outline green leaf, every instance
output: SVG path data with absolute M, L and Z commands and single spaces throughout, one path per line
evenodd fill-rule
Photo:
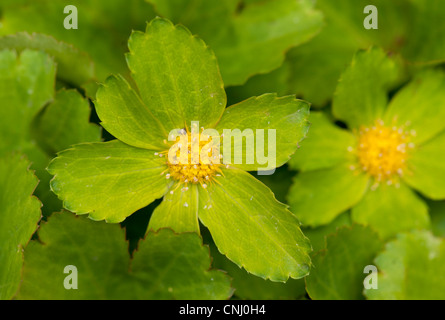
M 192 183 L 189 187 L 180 188 L 178 185 L 174 185 L 164 197 L 161 204 L 155 209 L 151 217 L 148 228 L 154 231 L 167 227 L 172 229 L 176 232 L 195 232 L 199 234 L 198 209 L 199 194 L 197 189 L 201 187 Z
M 209 247 L 203 246 L 202 239 L 195 233 L 174 234 L 171 230 L 163 229 L 156 233 L 150 232 L 140 245 L 131 264 L 131 274 L 137 282 L 136 295 L 144 299 L 177 299 L 181 300 L 212 299 L 228 299 L 233 293 L 230 278 L 222 271 L 210 269 L 211 261 L 209 254 Z
M 145 240 L 141 242 L 131 261 L 128 253 L 124 230 L 117 225 L 112 225 L 101 222 L 96 222 L 65 212 L 52 215 L 47 222 L 42 225 L 39 231 L 40 242 L 32 241 L 26 250 L 22 285 L 18 297 L 19 299 L 68 300 L 163 299 L 226 299 L 231 296 L 230 280 L 223 272 L 208 269 L 210 265 L 209 250 L 202 245 L 202 241 L 198 235 L 194 234 L 177 235 L 169 230 L 162 230 L 157 233 L 149 233 Z M 74 266 L 77 270 L 77 289 L 67 290 L 64 285 L 65 281 L 70 283 L 70 272 L 64 272 L 66 266 Z
M 54 81 L 56 69 L 55 64 L 52 59 L 42 52 L 24 50 L 19 56 L 15 51 L 3 50 L 0 54 L 0 103 L 3 107 L 0 110 L 0 117 L 2 124 L 0 127 L 0 153 L 8 152 L 15 149 L 21 150 L 20 145 L 29 140 L 30 125 L 34 117 L 42 107 L 52 99 L 54 92 Z
M 300 97 L 311 102 L 315 108 L 324 106 L 331 100 L 337 84 L 338 79 L 356 51 L 360 49 L 367 49 L 371 46 L 378 46 L 383 48 L 388 55 L 400 54 L 409 61 L 414 61 L 420 65 L 440 63 L 445 58 L 442 39 L 443 35 L 441 24 L 436 21 L 441 21 L 445 9 L 441 0 L 434 0 L 426 2 L 422 0 L 414 0 L 410 1 L 402 0 L 339 0 L 335 1 L 327 0 L 316 0 L 316 8 L 325 16 L 324 29 L 310 41 L 290 50 L 287 55 L 284 70 L 280 72 L 287 77 L 284 81 L 280 80 L 281 94 L 295 93 Z M 364 14 L 364 8 L 369 5 L 374 5 L 378 10 L 378 29 L 365 29 L 363 23 L 368 14 Z M 270 86 L 273 92 L 277 90 L 275 86 L 276 74 L 260 75 L 260 83 L 274 82 Z M 244 88 L 237 88 L 237 96 L 243 96 L 240 92 Z M 251 91 L 252 84 L 248 83 L 247 92 Z M 409 64 L 407 69 L 413 66 Z
M 199 219 L 209 230 L 219 250 L 240 267 L 244 267 L 248 272 L 266 279 L 285 282 L 289 277 L 297 279 L 305 276 L 309 273 L 310 263 L 309 253 L 311 249 L 309 242 L 300 230 L 298 221 L 286 206 L 276 201 L 270 189 L 244 171 L 235 168 L 222 171 L 225 177 L 215 177 L 216 182 L 206 189 L 199 188 Z
M 55 94 L 54 99 L 34 121 L 33 136 L 41 147 L 47 154 L 52 155 L 71 146 L 80 142 L 92 142 L 101 140 L 101 128 L 95 124 L 89 123 L 90 114 L 91 112 L 88 101 L 81 96 L 77 91 L 63 89 Z
M 351 226 L 351 220 L 349 211 L 348 211 L 341 214 L 328 224 L 319 227 L 313 228 L 307 227 L 303 227 L 302 230 L 309 239 L 313 248 L 314 252 L 317 252 L 323 249 L 326 249 L 326 237 L 331 234 L 336 233 L 340 227 Z
M 341 165 L 336 167 L 299 173 L 295 178 L 287 198 L 292 211 L 302 222 L 305 225 L 314 227 L 330 223 L 341 213 L 357 204 L 363 197 L 368 187 L 369 178 L 366 174 L 352 171 L 347 165 Z
M 326 249 L 319 252 L 313 258 L 314 267 L 311 273 L 306 279 L 307 292 L 312 299 L 319 300 L 350 300 L 363 299 L 363 281 L 365 277 L 364 268 L 368 265 L 372 264 L 373 259 L 384 244 L 370 228 L 358 225 L 353 226 L 340 228 L 337 233 L 327 237 L 327 244 Z
M 402 234 L 398 235 L 396 239 L 388 243 L 383 251 L 376 257 L 375 262 L 379 270 L 378 279 L 378 290 L 365 290 L 365 294 L 368 299 L 389 300 L 441 300 L 445 299 L 445 279 L 443 275 L 443 267 L 445 263 L 445 243 L 443 238 L 437 238 L 427 231 L 415 231 L 417 232 Z
M 133 32 L 129 40 L 130 52 L 127 56 L 128 65 L 137 84 L 143 101 L 156 118 L 160 120 L 168 131 L 188 127 L 191 121 L 200 121 L 200 127 L 212 127 L 220 118 L 226 105 L 226 97 L 216 58 L 212 52 L 201 39 L 193 36 L 185 27 L 175 26 L 168 20 L 157 18 L 148 23 L 146 33 L 138 32 Z
M 309 115 L 309 103 L 296 99 L 292 96 L 277 98 L 275 94 L 266 94 L 258 97 L 253 97 L 230 107 L 226 109 L 220 121 L 216 127 L 220 134 L 225 134 L 221 142 L 224 156 L 226 156 L 224 149 L 224 139 L 230 139 L 231 143 L 231 155 L 230 160 L 227 156 L 223 159 L 224 163 L 230 162 L 235 167 L 248 171 L 260 170 L 258 171 L 270 170 L 281 166 L 289 160 L 291 155 L 297 150 L 299 142 L 304 139 L 308 131 L 309 127 L 308 119 Z M 240 133 L 252 138 L 255 145 L 252 143 L 235 142 L 239 139 L 232 139 L 229 133 L 237 134 L 235 129 L 239 129 Z M 236 157 L 242 157 L 242 164 L 237 163 Z M 254 154 L 253 161 L 249 161 L 247 157 Z M 258 130 L 263 130 L 263 136 L 258 136 Z M 258 141 L 264 141 L 264 146 L 258 145 Z M 225 130 L 231 130 L 227 135 Z M 275 139 L 271 136 L 271 134 L 275 134 Z M 267 163 L 262 163 L 267 159 Z M 238 143 L 243 143 L 242 146 Z M 276 148 L 271 150 L 271 147 Z M 250 164 L 247 162 L 254 162 Z
M 232 280 L 232 285 L 235 290 L 234 295 L 236 298 L 246 300 L 294 300 L 300 298 L 306 294 L 304 279 L 290 279 L 285 283 L 275 282 L 258 277 L 249 273 L 232 262 L 219 252 L 212 242 L 211 249 L 211 256 L 213 257 L 215 266 L 223 270 L 227 271 Z
M 58 41 L 54 38 L 48 35 L 33 33 L 31 35 L 25 32 L 21 32 L 13 35 L 8 35 L 0 38 L 0 50 L 5 49 L 14 49 L 20 52 L 26 49 L 41 50 L 52 56 L 57 63 L 58 78 L 72 85 L 80 87 L 82 85 L 93 80 L 95 76 L 94 65 L 91 59 L 86 53 L 82 52 L 70 44 Z
M 43 170 L 50 158 L 39 148 L 35 133 L 32 129 L 32 125 L 42 108 L 53 99 L 56 68 L 53 60 L 42 52 L 24 50 L 19 54 L 10 50 L 2 50 L 0 54 L 0 106 L 0 137 L 0 157 L 13 152 L 23 152 L 33 163 L 33 168 L 41 181 L 35 193 L 40 197 L 46 195 L 40 199 L 45 200 L 49 190 L 49 179 Z
M 158 13 L 172 20 L 176 23 L 182 23 L 205 40 L 215 52 L 219 62 L 225 85 L 241 85 L 252 75 L 269 72 L 279 67 L 284 59 L 284 53 L 290 48 L 310 40 L 320 29 L 322 24 L 322 15 L 317 11 L 313 9 L 313 1 L 307 0 L 298 1 L 286 0 L 261 1 L 249 3 L 233 0 L 212 1 L 202 0 L 192 2 L 185 0 L 148 0 L 148 2 L 153 3 Z
M 11 299 L 14 295 L 19 287 L 23 262 L 23 249 L 31 238 L 32 234 L 36 231 L 41 215 L 40 209 L 41 205 L 40 201 L 32 195 L 38 183 L 38 179 L 35 176 L 29 169 L 30 163 L 20 155 L 16 154 L 0 158 L 0 265 L 0 300 Z
M 88 213 L 93 220 L 105 220 L 109 222 L 120 222 L 137 210 L 148 205 L 154 200 L 163 196 L 166 191 L 167 185 L 165 177 L 161 174 L 167 167 L 164 158 L 154 155 L 153 151 L 131 147 L 117 140 L 104 143 L 87 143 L 77 145 L 61 153 L 49 165 L 48 170 L 54 177 L 51 183 L 51 188 L 63 202 L 65 208 L 78 214 L 84 214 Z
M 137 93 L 131 87 L 127 81 L 121 76 L 110 76 L 97 92 L 95 106 L 102 125 L 106 130 L 120 140 L 130 145 L 141 148 L 159 150 L 166 150 L 169 146 L 163 142 L 168 135 L 161 122 L 154 117 L 150 110 L 141 100 Z
M 355 45 L 350 46 L 348 43 L 338 48 L 336 46 L 338 42 L 344 41 L 343 37 L 337 36 L 342 33 L 336 33 L 327 26 L 325 26 L 321 34 L 302 46 L 289 50 L 286 58 L 288 74 L 285 85 L 285 93 L 294 92 L 311 102 L 316 109 L 325 106 L 328 102 L 332 100 L 340 75 L 351 60 L 356 50 Z
M 324 106 L 332 97 L 336 87 L 338 79 L 358 49 L 367 49 L 373 45 L 383 47 L 389 53 L 400 52 L 400 46 L 407 43 L 411 40 L 410 33 L 406 31 L 406 26 L 411 23 L 411 17 L 408 13 L 409 8 L 406 0 L 352 0 L 316 0 L 316 8 L 322 12 L 325 17 L 325 25 L 319 35 L 309 42 L 291 50 L 287 56 L 290 72 L 288 83 L 289 91 L 296 93 L 311 102 L 317 107 Z M 378 29 L 365 29 L 363 25 L 364 20 L 368 15 L 363 12 L 367 5 L 375 5 L 378 10 Z
M 370 226 L 383 238 L 387 238 L 397 233 L 414 229 L 420 229 L 429 227 L 429 223 L 428 208 L 424 201 L 417 196 L 412 190 L 403 183 L 395 185 L 380 184 L 376 189 L 370 188 L 360 203 L 357 204 L 352 210 L 352 217 L 353 221 Z
M 443 162 L 445 154 L 445 131 L 435 138 L 424 144 L 414 149 L 407 159 L 407 171 L 403 176 L 403 180 L 409 185 L 431 199 L 439 200 L 445 198 L 445 188 L 444 184 L 445 174 L 445 166 Z
M 445 61 L 445 44 L 443 40 L 443 36 L 445 31 L 445 27 L 441 22 L 445 13 L 445 6 L 443 1 L 439 0 L 431 0 L 427 2 L 420 0 L 409 0 L 411 7 L 411 19 L 406 32 L 408 40 L 402 51 L 404 56 L 411 62 L 422 63 L 432 62 L 439 63 Z
M 259 74 L 249 78 L 244 85 L 226 87 L 226 90 L 229 102 L 229 105 L 238 102 L 245 100 L 253 96 L 258 96 L 267 92 L 271 92 L 275 93 L 279 96 L 284 96 L 290 94 L 295 94 L 288 87 L 288 79 L 290 76 L 290 72 L 287 59 L 286 59 L 280 67 L 266 74 Z
M 333 102 L 333 113 L 335 117 L 346 122 L 352 128 L 358 128 L 363 125 L 369 126 L 374 124 L 376 120 L 382 119 L 388 101 L 387 94 L 389 90 L 396 82 L 400 73 L 399 67 L 394 59 L 389 58 L 383 50 L 378 48 L 372 48 L 366 51 L 360 51 L 356 53 L 349 67 L 345 70 L 340 78 L 335 94 Z
M 32 135 L 39 147 L 36 151 L 42 150 L 42 155 L 43 159 L 40 164 L 36 162 L 36 157 L 32 156 L 34 163 L 32 167 L 36 169 L 36 173 L 40 180 L 40 183 L 36 190 L 36 194 L 43 203 L 43 214 L 47 216 L 54 212 L 58 211 L 62 208 L 62 204 L 55 195 L 49 188 L 51 176 L 45 169 L 50 160 L 49 157 L 53 157 L 57 152 L 65 149 L 75 144 L 83 142 L 92 142 L 101 140 L 101 128 L 95 124 L 89 123 L 90 111 L 89 102 L 85 99 L 75 90 L 67 90 L 63 89 L 56 93 L 53 101 L 40 113 L 34 118 L 31 130 Z
M 10 4 L 1 4 L 2 16 L 2 24 L 0 28 L 0 34 L 5 35 L 25 31 L 29 33 L 33 32 L 50 35 L 59 41 L 72 44 L 80 50 L 87 53 L 94 61 L 97 80 L 102 81 L 111 73 L 127 74 L 127 69 L 125 61 L 122 57 L 124 53 L 128 51 L 127 40 L 132 31 L 144 28 L 146 22 L 155 17 L 152 7 L 147 3 L 141 0 L 130 0 L 126 1 L 112 0 L 79 0 L 75 2 L 78 12 L 78 29 L 65 29 L 63 23 L 68 14 L 64 14 L 64 9 L 67 4 L 66 0 L 40 0 L 21 2 L 15 1 Z M 78 71 L 65 69 L 69 74 L 76 73 L 88 65 L 76 67 Z M 72 65 L 76 60 L 66 60 Z M 61 71 L 58 76 L 65 76 Z
M 25 251 L 25 260 L 23 274 L 23 281 L 17 299 L 44 300 L 55 299 L 59 300 L 78 299 L 110 299 L 119 297 L 115 289 L 121 280 L 121 276 L 126 274 L 128 269 L 129 257 L 124 231 L 117 225 L 94 222 L 84 218 L 80 218 L 69 212 L 51 214 L 47 222 L 42 223 L 38 232 L 39 241 L 31 241 Z M 71 283 L 75 280 L 69 281 L 70 275 L 74 277 L 73 271 L 64 270 L 68 265 L 77 268 L 77 289 L 65 289 L 65 282 Z M 120 296 L 126 297 L 123 291 Z
M 354 161 L 353 155 L 348 151 L 348 147 L 355 146 L 356 142 L 354 135 L 349 132 L 334 125 L 326 114 L 319 112 L 312 112 L 309 118 L 309 122 L 311 123 L 311 127 L 305 140 L 302 144 L 302 149 L 292 157 L 289 163 L 289 167 L 302 171 L 306 171 L 329 168 L 333 167 L 342 163 Z
M 26 49 L 19 54 L 14 51 L 6 50 L 0 51 L 0 104 L 5 107 L 0 108 L 0 134 L 2 138 L 0 142 L 0 156 L 15 151 L 25 153 L 32 162 L 32 166 L 41 182 L 37 188 L 36 194 L 44 204 L 42 212 L 46 215 L 61 209 L 61 204 L 49 190 L 49 183 L 50 177 L 44 169 L 55 152 L 59 151 L 75 143 L 100 140 L 100 128 L 89 123 L 89 104 L 80 94 L 73 90 L 61 91 L 54 96 L 54 89 L 56 66 L 53 60 L 45 53 Z

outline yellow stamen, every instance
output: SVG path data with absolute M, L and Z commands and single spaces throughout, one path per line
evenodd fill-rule
M 220 165 L 219 150 L 219 146 L 212 146 L 210 149 L 208 144 L 212 142 L 211 138 L 200 133 L 192 134 L 188 132 L 183 132 L 187 137 L 188 144 L 183 146 L 184 137 L 178 137 L 176 141 L 176 145 L 183 148 L 187 147 L 187 156 L 182 156 L 180 148 L 176 152 L 174 158 L 175 161 L 170 161 L 169 157 L 167 157 L 167 163 L 169 171 L 168 177 L 183 183 L 200 184 L 205 188 L 212 182 L 212 178 L 217 174 L 221 172 Z M 201 160 L 201 154 L 205 154 L 208 156 L 206 161 Z
M 383 181 L 387 181 L 388 184 L 392 184 L 395 177 L 402 176 L 406 168 L 406 160 L 409 155 L 410 151 L 414 146 L 410 141 L 411 134 L 403 128 L 385 126 L 382 120 L 378 120 L 374 126 L 370 127 L 361 127 L 359 131 L 358 140 L 358 145 L 356 151 L 359 163 L 363 171 L 374 177 L 377 182 Z

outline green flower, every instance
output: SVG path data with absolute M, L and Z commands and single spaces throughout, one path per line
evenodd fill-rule
M 190 144 L 188 152 L 193 148 L 193 133 L 199 138 L 209 138 L 205 130 L 212 128 L 221 134 L 224 129 L 238 129 L 242 132 L 252 132 L 245 138 L 258 140 L 258 129 L 274 129 L 276 140 L 266 148 L 271 160 L 278 167 L 287 162 L 308 130 L 309 104 L 290 96 L 279 98 L 272 94 L 251 98 L 226 109 L 226 95 L 215 57 L 200 38 L 192 36 L 186 28 L 174 25 L 168 20 L 157 18 L 148 25 L 145 33 L 134 31 L 129 40 L 127 60 L 137 91 L 122 76 L 110 76 L 98 90 L 95 103 L 97 112 L 104 128 L 118 139 L 109 142 L 80 144 L 59 154 L 47 168 L 54 177 L 50 186 L 63 202 L 65 208 L 78 214 L 88 214 L 91 219 L 119 223 L 137 210 L 162 197 L 164 201 L 154 210 L 148 229 L 172 228 L 176 232 L 199 232 L 199 221 L 209 229 L 219 250 L 230 259 L 253 274 L 276 281 L 286 281 L 288 277 L 299 278 L 308 274 L 310 244 L 299 228 L 299 222 L 284 204 L 278 202 L 269 188 L 245 171 L 262 170 L 274 169 L 263 164 L 256 151 L 253 163 L 229 164 L 226 158 L 223 163 L 208 163 L 201 161 L 185 164 L 173 161 L 177 151 L 169 152 L 185 138 Z M 232 156 L 250 157 L 253 151 L 246 143 L 241 150 L 233 148 Z M 215 157 L 217 148 L 206 153 L 211 157 Z M 170 137 L 176 131 L 179 142 Z M 205 145 L 200 142 L 196 145 L 201 149 Z M 274 156 L 271 146 L 277 148 Z
M 317 226 L 329 223 L 343 211 L 350 209 L 353 221 L 373 226 L 383 236 L 389 236 L 401 231 L 430 226 L 427 206 L 415 191 L 431 199 L 445 199 L 445 165 L 443 161 L 445 150 L 445 74 L 438 70 L 425 70 L 405 86 L 388 102 L 388 92 L 399 76 L 398 61 L 388 58 L 380 48 L 356 53 L 352 63 L 343 74 L 338 84 L 332 107 L 334 117 L 345 123 L 348 130 L 335 125 L 328 116 L 320 112 L 311 114 L 311 134 L 300 155 L 289 162 L 292 167 L 300 170 L 287 197 L 293 211 L 302 222 L 310 226 Z

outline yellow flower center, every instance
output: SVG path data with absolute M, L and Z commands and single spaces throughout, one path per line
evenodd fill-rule
M 406 167 L 406 160 L 409 155 L 409 151 L 415 146 L 410 141 L 410 137 L 413 133 L 406 132 L 404 128 L 392 127 L 388 127 L 384 125 L 383 121 L 379 120 L 373 127 L 364 127 L 360 128 L 358 138 L 357 154 L 358 160 L 363 171 L 374 177 L 377 182 L 385 181 L 389 184 L 394 183 L 394 178 L 402 175 Z
M 213 143 L 212 137 L 201 133 L 191 133 L 184 131 L 182 135 L 176 138 L 176 143 L 166 152 L 167 158 L 168 172 L 166 178 L 176 180 L 184 183 L 201 184 L 205 189 L 212 180 L 212 178 L 221 174 L 220 164 L 219 145 Z

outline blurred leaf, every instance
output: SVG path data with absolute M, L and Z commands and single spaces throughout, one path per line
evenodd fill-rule
M 390 102 L 384 118 L 385 122 L 398 127 L 403 127 L 410 131 L 414 130 L 415 134 L 410 137 L 410 142 L 412 142 L 417 146 L 421 145 L 435 137 L 445 129 L 445 124 L 443 120 L 445 116 L 445 108 L 441 107 L 445 104 L 445 72 L 437 70 L 431 69 L 419 73 L 405 86 L 397 92 Z
M 327 0 L 317 0 L 317 8 L 325 15 L 326 24 L 321 33 L 311 41 L 291 51 L 288 56 L 289 63 L 291 67 L 290 86 L 290 91 L 300 94 L 306 99 L 318 106 L 324 106 L 332 97 L 340 74 L 349 63 L 355 52 L 359 49 L 367 49 L 372 45 L 382 46 L 390 52 L 397 51 L 405 34 L 405 26 L 410 21 L 406 19 L 408 7 L 405 0 L 339 0 L 335 1 Z M 362 13 L 367 5 L 375 5 L 378 10 L 378 30 L 366 30 L 362 24 L 367 14 Z
M 44 204 L 43 209 L 44 214 L 48 215 L 55 210 L 60 210 L 61 204 L 49 190 L 49 183 L 50 177 L 45 169 L 51 157 L 57 152 L 75 143 L 100 140 L 100 128 L 89 123 L 89 116 L 90 110 L 88 102 L 82 98 L 80 94 L 73 90 L 54 93 L 54 87 L 56 68 L 54 61 L 45 53 L 26 49 L 19 54 L 14 51 L 8 50 L 0 51 L 0 105 L 4 106 L 0 110 L 0 156 L 12 151 L 24 152 L 32 162 L 32 167 L 41 181 L 37 188 L 36 193 Z
M 21 32 L 16 34 L 0 37 L 0 50 L 5 49 L 14 49 L 20 52 L 26 49 L 41 50 L 52 56 L 57 64 L 58 79 L 67 82 L 68 84 L 80 87 L 84 84 L 93 80 L 95 76 L 94 69 L 94 65 L 90 57 L 85 53 L 78 50 L 71 45 L 61 42 L 50 36 L 34 33 L 31 35 L 25 32 Z
M 0 300 L 11 299 L 16 292 L 20 283 L 23 261 L 23 250 L 26 245 L 37 228 L 41 215 L 40 209 L 41 205 L 40 201 L 31 195 L 39 181 L 29 169 L 30 163 L 18 154 L 10 155 L 0 158 L 0 270 Z
M 350 226 L 351 224 L 350 211 L 341 214 L 328 224 L 319 227 L 313 228 L 303 226 L 302 230 L 307 237 L 308 237 L 311 242 L 312 247 L 315 254 L 319 251 L 326 248 L 326 238 L 330 235 L 336 233 L 339 228 L 345 226 Z
M 36 170 L 36 175 L 42 180 L 38 187 L 36 192 L 43 202 L 48 196 L 52 204 L 55 197 L 49 193 L 49 176 L 44 170 L 49 160 L 49 155 L 39 148 L 38 143 L 32 131 L 32 123 L 45 104 L 50 103 L 54 94 L 54 81 L 56 66 L 52 59 L 42 52 L 23 50 L 19 55 L 15 51 L 3 50 L 0 54 L 0 106 L 0 137 L 0 156 L 16 151 L 25 153 L 32 162 L 32 168 Z M 46 206 L 43 209 L 46 214 Z
M 365 290 L 365 294 L 368 299 L 389 300 L 441 300 L 445 299 L 445 276 L 443 270 L 445 263 L 445 242 L 443 238 L 436 238 L 430 232 L 424 231 L 416 231 L 412 233 L 402 234 L 398 235 L 396 239 L 388 243 L 385 248 L 375 259 L 379 271 L 378 278 L 378 290 L 372 289 Z
M 314 267 L 311 273 L 306 279 L 307 290 L 310 297 L 316 300 L 344 300 L 363 299 L 363 281 L 365 277 L 364 270 L 365 266 L 372 264 L 373 259 L 384 244 L 370 228 L 354 224 L 350 227 L 344 227 L 339 229 L 336 234 L 328 236 L 326 249 L 319 252 L 313 258 Z
M 49 35 L 60 41 L 72 44 L 79 49 L 89 54 L 94 62 L 98 81 L 104 81 L 107 76 L 112 73 L 126 74 L 127 69 L 123 55 L 128 50 L 126 46 L 128 37 L 133 29 L 143 29 L 146 22 L 151 20 L 155 16 L 152 7 L 143 0 L 78 0 L 73 4 L 78 8 L 79 23 L 77 30 L 63 28 L 63 21 L 67 15 L 63 13 L 65 7 L 68 3 L 64 0 L 35 0 L 24 3 L 16 2 L 4 5 L 2 9 L 3 13 L 0 34 L 4 35 L 24 31 L 30 33 L 35 32 Z
M 414 153 L 408 157 L 407 161 L 408 167 L 407 172 L 403 177 L 404 181 L 413 188 L 417 190 L 424 195 L 434 200 L 440 200 L 445 198 L 445 188 L 444 184 L 445 174 L 445 166 L 443 161 L 445 154 L 445 132 L 442 132 L 440 135 L 428 142 L 416 148 Z
M 352 133 L 337 126 L 323 112 L 311 112 L 309 118 L 310 128 L 308 132 L 307 137 L 302 143 L 302 151 L 294 154 L 289 162 L 289 166 L 294 169 L 305 171 L 330 168 L 343 163 L 355 162 L 354 156 L 348 151 L 348 147 L 356 146 L 356 138 Z
M 325 25 L 321 32 L 310 41 L 289 51 L 286 58 L 286 62 L 283 66 L 286 70 L 282 70 L 280 74 L 287 75 L 286 81 L 280 80 L 281 94 L 297 93 L 301 97 L 313 103 L 315 108 L 324 106 L 331 100 L 339 77 L 349 63 L 355 52 L 359 49 L 367 49 L 371 46 L 381 46 L 388 55 L 401 54 L 408 62 L 407 69 L 411 69 L 409 62 L 416 62 L 420 65 L 439 63 L 445 60 L 443 46 L 444 34 L 441 22 L 445 10 L 443 1 L 439 0 L 426 1 L 420 0 L 407 1 L 403 0 L 317 0 L 316 9 L 320 10 L 325 17 Z M 364 14 L 364 8 L 369 5 L 374 5 L 378 10 L 378 29 L 364 29 L 363 22 L 368 14 Z M 252 83 L 271 83 L 270 92 L 278 90 L 273 82 L 277 78 L 273 73 L 252 78 Z M 242 97 L 243 88 L 237 88 L 237 95 Z M 252 85 L 248 80 L 246 90 L 252 90 Z
M 209 229 L 214 241 L 220 252 L 224 254 L 232 261 L 252 274 L 274 281 L 287 281 L 289 277 L 297 279 L 305 276 L 309 273 L 310 265 L 309 253 L 311 250 L 309 242 L 300 230 L 298 221 L 285 205 L 276 201 L 271 190 L 257 180 L 248 173 L 239 169 L 223 170 L 224 177 L 216 177 L 212 188 L 199 188 L 199 219 Z
M 322 21 L 322 15 L 313 8 L 313 0 L 278 0 L 258 1 L 246 3 L 235 0 L 200 0 L 191 2 L 187 0 L 146 0 L 155 5 L 155 9 L 159 14 L 168 18 L 176 23 L 182 23 L 194 33 L 199 35 L 215 51 L 221 70 L 224 82 L 226 86 L 243 84 L 250 77 L 255 74 L 266 73 L 279 67 L 284 59 L 284 54 L 289 48 L 294 47 L 311 39 L 320 29 Z
M 439 63 L 445 61 L 445 26 L 442 22 L 445 15 L 445 3 L 441 0 L 409 0 L 412 9 L 408 26 L 405 38 L 406 44 L 403 48 L 402 53 L 410 62 L 421 63 Z
M 98 126 L 89 122 L 90 114 L 91 110 L 88 101 L 81 96 L 77 91 L 63 89 L 57 92 L 52 103 L 46 107 L 40 115 L 35 119 L 33 131 L 33 136 L 41 147 L 49 155 L 55 155 L 58 151 L 66 149 L 71 146 L 80 142 L 101 141 L 101 128 Z
M 39 235 L 40 242 L 32 241 L 26 250 L 23 282 L 18 297 L 19 299 L 68 300 L 148 299 L 226 299 L 231 296 L 230 280 L 223 272 L 209 269 L 210 261 L 208 248 L 204 247 L 199 236 L 193 233 L 178 235 L 169 230 L 162 230 L 157 233 L 148 233 L 146 239 L 139 244 L 139 249 L 134 254 L 134 259 L 130 261 L 123 230 L 117 225 L 112 225 L 101 222 L 94 222 L 88 219 L 76 217 L 69 212 L 53 214 L 40 228 Z M 66 266 L 75 266 L 77 270 L 78 289 L 67 290 L 64 286 L 64 281 L 69 275 L 63 271 Z
M 302 172 L 296 175 L 287 197 L 291 210 L 304 225 L 314 227 L 329 223 L 335 219 L 339 214 L 357 204 L 363 197 L 368 187 L 369 178 L 365 173 L 354 172 L 346 165 L 343 164 L 332 168 Z
M 333 113 L 336 118 L 346 122 L 351 129 L 353 128 L 357 129 L 361 126 L 369 126 L 374 125 L 377 120 L 382 119 L 388 103 L 388 91 L 396 82 L 400 74 L 400 67 L 395 59 L 389 58 L 384 51 L 379 48 L 372 48 L 366 51 L 360 51 L 355 54 L 351 63 L 348 67 L 342 74 L 335 92 L 332 109 Z
M 279 96 L 284 96 L 290 94 L 295 94 L 289 90 L 287 82 L 290 75 L 290 68 L 286 59 L 281 66 L 269 73 L 256 75 L 248 79 L 244 85 L 227 87 L 226 89 L 228 100 L 228 106 L 245 100 L 254 96 L 259 96 L 268 93 L 275 93 Z
M 35 116 L 44 106 L 52 100 L 54 93 L 54 82 L 56 67 L 52 59 L 42 52 L 23 50 L 19 56 L 15 51 L 4 50 L 0 52 L 0 106 L 0 120 L 1 124 L 0 129 L 0 154 L 14 150 L 22 151 L 27 145 L 36 143 L 30 137 L 30 130 L 31 124 Z

